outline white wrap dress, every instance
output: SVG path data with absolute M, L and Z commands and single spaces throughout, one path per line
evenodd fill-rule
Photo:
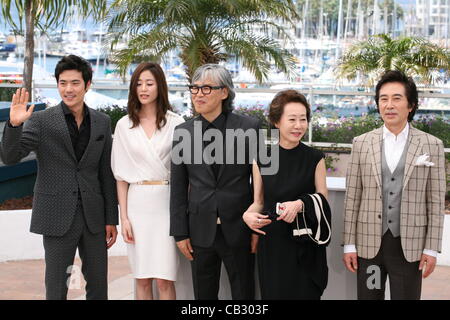
M 114 135 L 112 151 L 112 170 L 116 179 L 120 181 L 126 181 L 129 185 L 127 203 L 127 214 L 133 230 L 134 244 L 127 244 L 127 249 L 130 266 L 135 278 L 139 279 L 148 278 L 156 278 L 176 281 L 179 258 L 178 250 L 174 238 L 169 235 L 170 214 L 169 209 L 170 185 L 140 185 L 135 183 L 143 181 L 151 181 L 170 180 L 171 150 L 174 128 L 184 121 L 182 117 L 168 110 L 166 117 L 167 121 L 165 126 L 155 132 L 149 139 L 141 125 L 131 129 L 132 122 L 127 115 L 120 119 L 117 124 Z

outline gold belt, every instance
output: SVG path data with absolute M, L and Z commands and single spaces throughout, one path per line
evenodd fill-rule
M 142 181 L 136 182 L 136 184 L 141 185 L 169 185 L 169 181 L 167 180 L 161 180 L 157 181 Z

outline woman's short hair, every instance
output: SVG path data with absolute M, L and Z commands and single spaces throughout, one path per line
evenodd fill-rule
M 279 122 L 283 114 L 285 105 L 289 103 L 294 102 L 301 103 L 305 107 L 307 115 L 307 121 L 309 122 L 311 118 L 311 109 L 309 104 L 305 96 L 297 91 L 292 89 L 284 90 L 277 93 L 271 102 L 269 106 L 269 114 L 268 118 L 272 126 Z
M 198 81 L 202 81 L 208 79 L 217 83 L 217 85 L 226 87 L 228 90 L 228 97 L 222 101 L 222 112 L 231 112 L 233 109 L 233 102 L 235 97 L 235 93 L 234 86 L 231 75 L 228 70 L 224 67 L 220 65 L 216 64 L 206 64 L 197 68 L 192 77 L 192 84 Z
M 142 106 L 139 100 L 137 92 L 137 86 L 141 73 L 147 70 L 151 72 L 155 79 L 157 86 L 157 94 L 158 92 L 156 103 L 157 107 L 156 114 L 156 125 L 158 130 L 165 125 L 167 121 L 166 116 L 167 111 L 172 109 L 168 97 L 168 88 L 165 76 L 163 71 L 159 64 L 152 62 L 141 62 L 136 68 L 131 78 L 129 90 L 128 103 L 127 107 L 128 109 L 128 114 L 133 123 L 133 128 L 139 125 L 139 112 Z
M 418 108 L 418 93 L 417 88 L 413 79 L 402 72 L 397 70 L 392 70 L 386 72 L 379 81 L 376 86 L 376 92 L 375 99 L 377 107 L 377 111 L 379 112 L 379 103 L 380 91 L 381 87 L 387 83 L 396 82 L 400 83 L 404 86 L 406 95 L 408 102 L 408 108 L 413 110 L 408 114 L 408 122 L 412 121 L 416 111 Z

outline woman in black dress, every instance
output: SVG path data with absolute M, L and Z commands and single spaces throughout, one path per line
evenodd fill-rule
M 255 199 L 264 199 L 263 213 L 248 211 L 244 213 L 243 218 L 247 225 L 255 232 L 262 234 L 259 239 L 257 256 L 261 294 L 262 299 L 320 299 L 327 284 L 328 272 L 325 247 L 317 245 L 313 242 L 298 242 L 293 239 L 291 224 L 302 208 L 303 203 L 299 198 L 304 194 L 320 193 L 327 198 L 326 170 L 323 152 L 302 144 L 301 140 L 307 130 L 311 115 L 311 110 L 306 98 L 295 90 L 286 90 L 277 94 L 270 105 L 269 120 L 273 126 L 279 129 L 279 168 L 277 174 L 261 176 L 259 168 L 254 165 Z M 281 214 L 275 219 L 270 219 L 276 211 L 275 206 L 280 202 Z

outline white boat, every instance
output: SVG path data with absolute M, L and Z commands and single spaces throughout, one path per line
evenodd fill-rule
M 23 62 L 9 61 L 0 61 L 0 74 L 5 78 L 9 76 L 15 78 L 19 77 L 22 78 L 24 64 Z M 38 65 L 34 64 L 33 67 L 33 79 L 48 79 L 54 76 L 48 72 L 44 69 Z
M 102 50 L 101 46 L 97 43 L 89 42 L 75 41 L 77 42 L 71 42 L 64 46 L 64 54 L 68 55 L 72 54 L 80 56 L 89 61 L 94 62 L 98 59 L 102 61 L 106 59 L 106 54 Z

